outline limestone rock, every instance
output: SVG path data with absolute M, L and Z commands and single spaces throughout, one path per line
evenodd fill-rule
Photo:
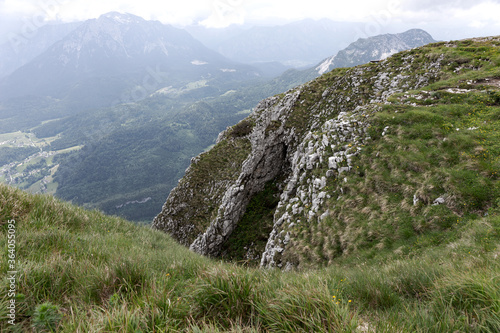
M 253 126 L 250 133 L 241 138 L 234 138 L 230 128 L 220 134 L 212 151 L 225 147 L 232 160 L 222 169 L 202 169 L 203 161 L 209 160 L 211 152 L 205 153 L 193 159 L 184 177 L 169 196 L 161 212 L 153 222 L 153 228 L 165 231 L 197 253 L 218 257 L 222 246 L 234 230 L 243 215 L 252 196 L 263 190 L 265 183 L 279 176 L 285 179 L 281 187 L 280 200 L 274 213 L 273 226 L 263 253 L 259 256 L 263 267 L 288 267 L 294 266 L 285 258 L 293 242 L 293 228 L 307 227 L 307 223 L 321 223 L 328 215 L 328 201 L 333 205 L 343 192 L 340 182 L 335 179 L 340 176 L 347 181 L 355 166 L 356 157 L 370 139 L 367 121 L 372 114 L 378 111 L 391 95 L 420 88 L 439 76 L 442 58 L 428 59 L 427 72 L 416 74 L 412 66 L 421 66 L 410 53 L 400 59 L 399 67 L 388 67 L 389 60 L 375 65 L 355 67 L 311 82 L 291 90 L 284 94 L 264 99 L 247 119 Z M 391 129 L 386 126 L 383 136 Z

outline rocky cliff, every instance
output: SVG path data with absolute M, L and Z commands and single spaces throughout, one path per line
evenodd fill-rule
M 398 52 L 418 47 L 435 42 L 431 35 L 425 31 L 420 29 L 412 29 L 405 32 L 396 34 L 386 34 L 365 38 L 361 38 L 351 44 L 346 48 L 340 51 L 335 55 L 323 60 L 315 69 L 319 74 L 323 74 L 335 68 L 346 67 L 350 67 L 370 62 L 376 60 L 382 60 Z
M 500 77 L 500 38 L 486 38 L 450 43 L 439 43 L 396 54 L 380 62 L 351 68 L 337 69 L 286 93 L 263 100 L 247 119 L 221 133 L 214 148 L 194 158 L 184 177 L 170 194 L 161 212 L 153 222 L 153 228 L 163 230 L 196 252 L 213 257 L 225 255 L 228 243 L 243 245 L 247 254 L 243 259 L 258 260 L 262 266 L 287 268 L 331 263 L 336 257 L 367 249 L 375 251 L 385 248 L 404 252 L 405 241 L 424 232 L 446 229 L 451 220 L 469 213 L 483 213 L 494 204 L 498 184 L 490 169 L 498 169 L 498 159 L 478 164 L 456 155 L 459 149 L 469 156 L 484 149 L 485 143 L 472 138 L 477 127 L 467 133 L 458 131 L 458 126 L 472 123 L 456 113 L 454 105 L 471 110 L 477 101 L 462 98 L 473 96 L 486 100 L 493 109 L 500 100 L 495 77 Z M 236 240 L 232 238 L 248 210 L 248 205 L 271 181 L 277 184 L 274 195 L 280 198 L 278 204 L 270 208 L 274 216 L 270 226 L 262 219 L 250 221 L 249 229 L 270 231 L 265 241 L 259 245 L 256 239 Z M 462 168 L 472 169 L 477 178 L 467 180 L 479 183 L 489 194 L 471 194 L 458 184 L 465 175 L 460 172 Z M 468 206 L 467 200 L 475 201 L 475 205 Z

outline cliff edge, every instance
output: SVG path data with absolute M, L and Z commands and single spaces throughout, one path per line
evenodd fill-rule
M 423 233 L 444 232 L 453 227 L 453 221 L 472 214 L 483 215 L 498 205 L 498 177 L 500 148 L 498 144 L 500 56 L 500 37 L 491 37 L 453 42 L 442 42 L 398 53 L 380 62 L 349 68 L 340 68 L 285 93 L 262 100 L 249 117 L 220 134 L 214 148 L 194 158 L 184 177 L 170 194 L 161 212 L 153 221 L 153 228 L 165 231 L 194 251 L 208 256 L 258 261 L 264 267 L 289 268 L 332 264 L 336 257 L 363 251 L 391 251 L 396 254 L 401 253 Z M 245 219 L 252 201 L 264 191 L 270 183 L 274 184 L 272 192 L 278 203 L 267 208 L 272 214 L 272 222 L 263 218 Z M 266 232 L 265 240 L 248 238 L 249 232 L 237 233 L 244 218 L 247 230 Z M 244 248 L 245 256 L 237 258 L 230 253 L 235 247 Z

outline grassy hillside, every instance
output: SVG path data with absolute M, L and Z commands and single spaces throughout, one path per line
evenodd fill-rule
M 422 88 L 392 95 L 385 104 L 368 105 L 368 134 L 371 139 L 368 143 L 345 142 L 351 150 L 359 148 L 359 154 L 352 157 L 350 173 L 327 180 L 326 192 L 331 196 L 322 209 L 328 213 L 324 223 L 300 225 L 290 231 L 291 244 L 286 260 L 304 265 L 327 265 L 341 257 L 360 253 L 364 256 L 396 256 L 437 244 L 453 243 L 455 232 L 460 225 L 487 215 L 500 206 L 500 84 L 500 50 L 497 43 L 483 40 L 473 41 L 468 40 L 449 45 L 439 43 L 399 54 L 390 59 L 393 65 L 406 56 L 423 57 L 422 68 L 426 66 L 425 58 L 443 57 L 440 79 Z M 327 160 L 312 172 L 312 179 L 326 173 L 329 167 Z M 318 130 L 315 134 L 321 138 L 323 133 Z
M 3 253 L 0 260 L 1 284 L 0 331 L 5 332 L 26 332 L 32 329 L 40 332 L 328 332 L 498 332 L 500 328 L 500 218 L 498 210 L 491 210 L 489 216 L 465 221 L 455 226 L 453 233 L 443 233 L 441 241 L 411 248 L 399 257 L 379 256 L 376 260 L 362 254 L 342 257 L 328 268 L 307 271 L 287 272 L 246 268 L 203 258 L 176 244 L 168 235 L 93 211 L 87 211 L 47 196 L 28 194 L 0 184 L 0 214 L 1 230 L 0 247 Z M 8 302 L 12 299 L 9 295 L 7 244 L 9 220 L 15 220 L 16 258 L 16 326 L 11 326 L 6 319 Z
M 440 63 L 436 78 L 415 90 L 403 90 L 382 103 L 371 102 L 365 108 L 366 135 L 370 137 L 366 144 L 358 143 L 359 153 L 339 163 L 352 166 L 352 170 L 329 178 L 323 188 L 327 195 L 320 212 L 328 212 L 321 223 L 314 220 L 287 226 L 289 241 L 282 261 L 297 263 L 294 271 L 257 269 L 201 257 L 181 246 L 164 233 L 58 201 L 50 196 L 34 195 L 0 184 L 0 247 L 3 252 L 0 261 L 0 331 L 5 332 L 287 332 L 500 332 L 500 326 L 500 139 L 500 41 L 478 40 L 435 44 L 399 54 L 382 63 L 334 71 L 302 87 L 300 100 L 285 125 L 303 134 L 314 130 L 304 144 L 313 149 L 328 133 L 308 125 L 320 114 L 322 121 L 338 117 L 340 104 L 329 107 L 322 96 L 326 90 L 344 79 L 351 70 L 366 74 L 364 86 L 355 86 L 359 94 L 346 88 L 333 92 L 332 96 L 356 95 L 360 104 L 372 99 L 377 78 L 395 78 L 407 59 L 412 59 L 409 71 L 419 76 L 429 70 L 429 64 Z M 245 244 L 255 242 L 259 247 L 272 225 L 272 216 L 276 209 L 294 209 L 275 204 L 282 184 L 277 178 L 251 199 L 241 223 L 223 248 L 225 257 L 238 260 L 245 256 Z M 212 150 L 200 157 L 192 168 L 200 186 L 212 175 L 233 179 L 232 168 L 244 159 L 239 155 L 248 153 L 246 137 L 250 128 L 243 122 L 226 132 L 226 138 Z M 330 170 L 326 157 L 311 168 L 301 168 L 303 191 Z M 294 201 L 305 215 L 312 211 L 311 202 Z M 201 205 L 210 213 L 212 208 L 204 200 L 197 203 L 192 212 L 202 212 Z M 268 124 L 265 134 L 275 132 L 282 124 L 276 121 Z M 15 325 L 9 324 L 9 305 L 15 303 Z M 354 144 L 346 141 L 335 147 L 347 152 Z M 409 75 L 401 84 L 420 77 Z M 12 270 L 17 271 L 14 284 L 10 279 Z M 330 145 L 324 154 L 336 153 Z
M 354 256 L 370 258 L 400 258 L 430 246 L 452 244 L 461 225 L 477 220 L 498 209 L 500 204 L 500 37 L 494 37 L 432 44 L 396 54 L 383 61 L 355 67 L 337 69 L 294 89 L 261 102 L 251 115 L 223 135 L 213 150 L 195 159 L 185 176 L 169 196 L 162 212 L 153 223 L 153 227 L 166 231 L 183 244 L 187 244 L 200 253 L 240 260 L 253 259 L 255 263 L 267 266 L 306 268 L 331 265 Z M 242 167 L 229 167 L 211 162 L 218 149 L 224 149 L 223 155 L 243 160 Z M 250 139 L 250 150 L 237 149 L 233 142 Z M 267 196 L 264 182 L 278 183 Z M 210 164 L 210 173 L 204 172 L 198 165 Z M 275 147 L 284 147 L 283 154 L 273 154 Z M 252 128 L 233 134 L 250 123 Z M 219 177 L 225 172 L 231 172 L 231 177 Z M 201 210 L 199 202 L 209 203 Z

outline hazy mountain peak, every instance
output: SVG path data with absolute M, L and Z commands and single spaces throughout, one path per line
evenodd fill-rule
M 274 26 L 255 26 L 249 29 L 243 29 L 238 31 L 234 29 L 221 29 L 215 32 L 198 28 L 189 28 L 193 36 L 226 57 L 235 61 L 247 63 L 272 62 L 276 61 L 285 65 L 299 68 L 312 65 L 337 51 L 354 40 L 356 33 L 356 28 L 361 24 L 349 22 L 337 22 L 327 19 L 317 20 L 305 19 L 300 21 Z
M 204 46 L 185 31 L 157 21 L 146 20 L 134 15 L 111 12 L 94 19 L 88 20 L 31 61 L 4 79 L 0 84 L 0 99 L 4 100 L 25 95 L 46 96 L 61 98 L 78 95 L 77 100 L 91 101 L 91 105 L 107 105 L 125 100 L 144 98 L 150 93 L 165 86 L 181 85 L 194 81 L 210 79 L 223 75 L 245 79 L 255 77 L 256 70 L 247 66 L 237 65 Z M 141 93 L 130 97 L 132 89 L 139 89 Z M 127 95 L 120 98 L 122 92 Z M 234 74 L 236 69 L 241 72 Z
M 36 30 L 32 38 L 19 40 L 14 43 L 9 42 L 0 46 L 0 79 L 12 73 L 19 68 L 28 63 L 45 51 L 52 45 L 62 39 L 83 23 L 81 22 L 72 22 L 74 23 L 52 24 L 48 24 Z
M 355 42 L 351 43 L 348 47 L 340 51 L 335 55 L 324 60 L 315 68 L 318 74 L 323 74 L 335 68 L 342 67 L 349 67 L 369 62 L 375 60 L 382 60 L 392 55 L 401 51 L 425 45 L 435 41 L 429 33 L 421 29 L 412 29 L 402 33 L 392 34 L 386 34 L 365 38 L 360 38 Z
M 98 20 L 112 20 L 118 23 L 124 24 L 137 23 L 141 23 L 146 21 L 146 20 L 138 16 L 132 14 L 113 11 L 105 14 L 101 15 Z

